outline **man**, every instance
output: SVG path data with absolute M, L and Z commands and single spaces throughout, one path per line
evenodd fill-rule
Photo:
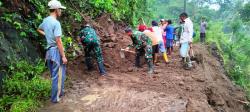
M 95 31 L 87 22 L 82 24 L 84 25 L 83 26 L 80 32 L 78 37 L 78 41 L 80 45 L 84 45 L 85 47 L 84 52 L 85 50 L 85 63 L 89 71 L 90 70 L 93 68 L 91 61 L 91 54 L 94 54 L 97 61 L 97 63 L 99 70 L 101 76 L 105 76 L 106 74 L 106 72 L 104 66 L 102 52 L 100 45 L 100 40 Z
M 60 2 L 56 0 L 53 0 L 48 3 L 48 4 L 50 11 L 50 16 L 49 16 L 43 20 L 43 21 L 40 25 L 37 31 L 42 35 L 46 37 L 47 43 L 46 61 L 51 74 L 52 82 L 52 86 L 51 101 L 54 103 L 56 103 L 60 101 L 60 97 L 63 96 L 64 92 L 64 84 L 66 72 L 66 69 L 67 59 L 65 55 L 63 45 L 61 39 L 62 34 L 61 25 L 57 18 L 61 16 L 61 9 L 66 9 L 66 7 L 62 6 Z
M 163 56 L 165 63 L 169 63 L 169 62 L 166 51 L 164 43 L 163 36 L 162 38 L 163 33 L 162 29 L 159 27 L 157 22 L 156 21 L 152 21 L 152 26 L 153 32 L 155 32 L 157 37 L 159 41 L 158 42 L 158 46 L 159 50 L 163 55 Z M 157 56 L 156 57 L 157 59 Z
M 159 52 L 159 47 L 158 49 L 159 44 L 157 43 L 159 43 L 159 39 L 157 37 L 156 33 L 152 31 L 154 30 L 151 28 L 147 28 L 147 26 L 145 25 L 139 25 L 138 29 L 141 33 L 142 32 L 151 39 L 152 43 L 152 50 L 153 60 L 153 64 L 156 65 L 157 61 L 157 55 Z
M 162 34 L 163 41 L 164 43 L 165 48 L 166 46 L 166 32 L 164 31 L 167 25 L 167 21 L 165 19 L 161 19 L 160 22 L 160 28 L 161 28 L 163 33 Z
M 127 50 L 129 50 L 131 48 L 135 48 L 136 50 L 136 57 L 135 62 L 136 60 L 135 65 L 137 67 L 141 67 L 140 62 L 140 57 L 144 55 L 145 55 L 146 61 L 147 59 L 148 69 L 148 73 L 151 74 L 153 73 L 154 67 L 153 69 L 152 54 L 152 42 L 150 38 L 143 33 L 139 31 L 131 31 L 133 30 L 129 28 L 128 27 L 125 31 L 128 36 L 130 36 L 131 39 L 133 43 L 129 45 L 126 49 Z
M 205 43 L 206 34 L 207 22 L 206 22 L 204 17 L 203 17 L 200 24 L 200 41 L 201 43 Z
M 172 25 L 172 21 L 170 20 L 167 21 L 167 26 L 164 31 L 166 32 L 166 38 L 165 36 L 166 40 L 166 45 L 168 53 L 168 55 L 171 55 L 173 50 L 173 46 L 174 34 L 174 27 Z
M 185 65 L 188 65 L 184 67 L 186 68 L 184 69 L 190 69 L 192 68 L 192 64 L 189 54 L 189 50 L 192 49 L 192 39 L 194 30 L 193 29 L 193 25 L 192 21 L 188 17 L 187 13 L 183 12 L 185 13 L 180 14 L 180 19 L 184 22 L 183 26 L 183 30 L 181 34 L 180 41 L 181 46 L 180 51 L 181 56 L 185 62 Z

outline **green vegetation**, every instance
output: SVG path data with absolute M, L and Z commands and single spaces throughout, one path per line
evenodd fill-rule
M 35 66 L 30 64 L 25 61 L 21 61 L 19 62 L 14 64 L 9 67 L 8 75 L 6 76 L 4 80 L 3 90 L 3 96 L 0 100 L 0 111 L 5 111 L 9 110 L 12 112 L 31 112 L 36 110 L 40 101 L 48 100 L 50 92 L 50 80 L 44 79 L 41 75 L 44 71 L 45 70 L 44 63 L 40 60 Z
M 224 66 L 231 79 L 237 84 L 243 87 L 247 92 L 248 98 L 250 98 L 250 76 L 249 72 L 250 58 L 249 59 L 250 53 L 250 49 L 249 51 L 250 43 L 250 36 L 245 32 L 241 30 L 240 31 L 241 24 L 244 24 L 239 20 L 234 20 L 237 22 L 229 24 L 229 26 L 228 26 L 223 23 L 214 23 L 211 27 L 210 31 L 208 31 L 208 43 L 216 42 L 217 45 L 222 56 L 224 62 Z M 230 28 L 231 28 L 232 32 L 230 33 L 224 33 L 223 30 L 225 27 L 222 26 L 226 26 Z
M 195 24 L 196 34 L 195 40 L 198 41 L 199 37 L 199 23 L 201 17 L 205 17 L 209 23 L 209 29 L 207 33 L 207 43 L 210 44 L 216 42 L 224 62 L 225 69 L 232 80 L 237 84 L 243 87 L 248 92 L 248 96 L 250 100 L 250 50 L 250 34 L 249 32 L 250 28 L 249 24 L 250 20 L 250 3 L 246 0 L 188 0 L 187 7 L 187 12 Z M 183 12 L 183 0 L 59 0 L 68 8 L 63 13 L 61 20 L 64 32 L 63 41 L 64 45 L 67 50 L 67 56 L 74 57 L 74 51 L 70 49 L 75 49 L 77 45 L 73 40 L 75 30 L 77 30 L 72 23 L 80 24 L 85 17 L 88 16 L 94 20 L 96 18 L 105 13 L 110 13 L 112 18 L 116 21 L 123 21 L 133 26 L 137 26 L 141 17 L 148 23 L 152 20 L 158 20 L 162 18 L 174 20 L 175 24 L 179 21 L 178 17 L 181 12 Z M 43 61 L 39 61 L 37 64 L 33 65 L 25 61 L 14 60 L 12 65 L 10 65 L 6 71 L 7 75 L 4 80 L 3 95 L 0 99 L 0 111 L 24 112 L 25 111 L 30 112 L 35 111 L 42 101 L 48 99 L 50 88 L 50 81 L 43 78 L 41 75 L 45 69 Z M 0 21 L 8 23 L 14 27 L 19 33 L 20 38 L 26 38 L 34 41 L 45 48 L 45 43 L 44 38 L 40 38 L 36 30 L 44 17 L 48 16 L 48 11 L 47 4 L 49 0 L 29 0 L 25 2 L 14 2 L 0 1 L 0 7 L 1 13 L 4 12 L 0 17 Z M 215 10 L 209 6 L 217 5 L 221 8 Z

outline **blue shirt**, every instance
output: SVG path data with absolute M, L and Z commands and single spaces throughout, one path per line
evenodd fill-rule
M 172 25 L 168 25 L 165 30 L 166 34 L 166 39 L 174 39 L 174 27 Z
M 39 26 L 39 29 L 42 29 L 45 33 L 45 35 L 47 43 L 47 48 L 51 47 L 52 46 L 57 46 L 56 43 L 56 37 L 61 37 L 62 35 L 62 31 L 60 22 L 55 18 L 51 16 L 48 16 L 48 18 L 47 16 Z

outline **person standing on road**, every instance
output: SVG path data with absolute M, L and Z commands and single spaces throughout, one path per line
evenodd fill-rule
M 40 34 L 46 37 L 47 43 L 46 61 L 49 69 L 50 71 L 52 81 L 51 102 L 56 103 L 58 103 L 60 101 L 60 97 L 64 95 L 64 83 L 66 76 L 66 69 L 67 59 L 64 52 L 64 49 L 61 38 L 62 36 L 62 31 L 60 22 L 56 19 L 61 16 L 61 9 L 66 9 L 66 7 L 62 6 L 60 2 L 56 0 L 51 0 L 48 4 L 50 11 L 50 16 L 46 17 L 41 24 L 40 24 L 38 29 L 37 30 Z
M 145 55 L 146 61 L 147 59 L 148 69 L 148 73 L 151 74 L 154 72 L 154 68 L 152 58 L 153 58 L 152 53 L 152 40 L 142 32 L 138 31 L 132 31 L 132 29 L 131 28 L 127 28 L 126 30 L 125 28 L 125 33 L 129 36 L 130 36 L 131 39 L 133 43 L 129 45 L 128 46 L 126 49 L 127 50 L 131 49 L 129 48 L 134 48 L 136 49 L 136 53 L 135 66 L 140 68 L 141 67 L 140 62 L 140 57 L 144 55 Z
M 161 19 L 160 22 L 160 27 L 163 33 L 162 34 L 163 41 L 164 43 L 165 48 L 166 46 L 166 32 L 164 31 L 167 25 L 167 23 L 165 19 Z
M 206 22 L 204 17 L 203 17 L 200 24 L 200 41 L 201 43 L 205 43 L 206 37 L 206 36 L 207 22 Z
M 173 50 L 173 46 L 174 32 L 174 27 L 172 26 L 172 22 L 173 21 L 169 20 L 167 22 L 167 27 L 165 29 L 166 35 L 165 39 L 166 37 L 166 45 L 168 53 L 168 55 L 171 55 Z
M 153 32 L 155 32 L 157 37 L 159 41 L 158 42 L 158 46 L 159 50 L 163 55 L 163 56 L 165 63 L 169 63 L 169 59 L 168 59 L 165 47 L 163 37 L 162 39 L 163 31 L 160 27 L 159 27 L 157 22 L 156 21 L 152 21 L 152 28 Z
M 85 47 L 84 52 L 85 50 L 85 63 L 88 69 L 88 70 L 92 70 L 93 68 L 92 64 L 93 66 L 91 59 L 92 61 L 92 54 L 94 55 L 97 61 L 97 63 L 101 76 L 105 76 L 106 75 L 106 71 L 104 67 L 102 52 L 100 45 L 100 39 L 97 35 L 94 29 L 86 22 L 84 22 L 81 30 L 79 34 L 78 39 L 79 45 L 84 45 Z
M 194 32 L 193 27 L 193 23 L 189 17 L 188 19 L 188 14 L 184 12 L 185 13 L 180 14 L 180 19 L 184 22 L 183 26 L 183 30 L 181 34 L 180 41 L 181 46 L 180 50 L 180 54 L 182 58 L 185 63 L 184 64 L 188 66 L 185 66 L 185 69 L 190 69 L 192 68 L 192 64 L 189 54 L 189 50 L 192 49 L 193 33 Z

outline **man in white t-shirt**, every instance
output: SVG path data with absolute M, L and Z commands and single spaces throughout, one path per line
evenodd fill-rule
M 180 41 L 181 46 L 180 50 L 180 54 L 183 59 L 185 63 L 184 64 L 188 66 L 185 66 L 185 69 L 190 69 L 192 68 L 192 64 L 189 54 L 189 50 L 192 49 L 193 33 L 194 32 L 193 27 L 193 23 L 190 18 L 189 19 L 187 13 L 183 12 L 185 13 L 180 14 L 180 18 L 184 23 L 183 29 L 181 34 Z

